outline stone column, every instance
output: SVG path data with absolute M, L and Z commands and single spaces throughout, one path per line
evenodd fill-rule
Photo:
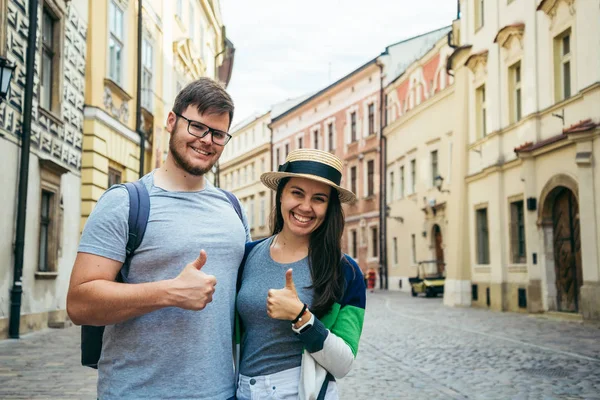
M 447 246 L 446 277 L 444 299 L 444 304 L 448 306 L 471 306 L 471 272 L 469 248 L 468 196 L 465 178 L 468 170 L 468 156 L 467 152 L 469 133 L 468 113 L 469 107 L 469 70 L 463 65 L 470 52 L 466 50 L 456 54 L 453 64 L 456 68 L 455 73 L 455 83 L 454 102 L 456 111 L 453 123 L 453 137 L 454 137 L 451 185 L 447 203 L 447 217 L 448 221 L 446 238 Z
M 542 274 L 541 251 L 543 251 L 543 242 L 540 249 L 540 234 L 537 222 L 537 216 L 538 210 L 541 205 L 538 198 L 535 165 L 535 159 L 530 153 L 518 154 L 523 161 L 521 172 L 521 177 L 524 182 L 525 228 L 527 256 L 527 270 L 528 274 L 527 297 L 527 308 L 529 313 L 536 313 L 544 311 L 542 296 Z M 536 210 L 527 210 L 527 203 L 529 198 L 536 199 Z
M 599 202 L 598 189 L 594 181 L 594 172 L 593 149 L 593 136 L 598 140 L 598 131 L 594 134 L 577 135 L 569 138 L 576 141 L 576 156 L 579 196 L 579 214 L 583 284 L 580 292 L 579 307 L 584 319 L 600 320 L 600 280 L 599 251 L 600 247 L 597 217 Z

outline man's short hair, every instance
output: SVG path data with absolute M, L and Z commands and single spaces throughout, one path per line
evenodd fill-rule
M 173 111 L 178 114 L 182 114 L 190 105 L 197 106 L 197 109 L 200 114 L 221 114 L 228 113 L 229 117 L 229 127 L 233 119 L 234 107 L 233 101 L 224 88 L 217 82 L 210 78 L 204 77 L 190 83 L 177 94 L 173 107 Z

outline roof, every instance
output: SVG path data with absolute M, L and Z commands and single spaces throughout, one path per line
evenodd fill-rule
M 230 133 L 233 135 L 244 128 L 265 115 L 270 111 L 266 111 L 268 112 L 259 113 L 261 112 L 256 112 L 251 115 L 247 117 L 243 120 L 237 123 L 231 128 Z
M 420 59 L 433 48 L 434 48 L 438 41 L 445 36 L 452 30 L 452 26 L 446 26 L 400 41 L 386 47 L 384 52 L 380 56 L 386 65 L 386 76 L 384 82 L 385 86 L 394 81 L 403 74 L 408 67 L 416 61 Z
M 559 141 L 567 139 L 569 134 L 574 134 L 588 132 L 595 129 L 600 128 L 600 123 L 595 123 L 590 119 L 586 119 L 572 125 L 568 128 L 563 129 L 563 132 L 549 138 L 540 141 L 536 143 L 531 142 L 527 142 L 515 148 L 514 152 L 518 154 L 521 153 L 531 152 Z

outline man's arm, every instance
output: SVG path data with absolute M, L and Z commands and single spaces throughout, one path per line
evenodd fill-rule
M 173 279 L 147 283 L 135 284 L 129 284 L 119 283 L 114 281 L 122 266 L 121 262 L 100 256 L 82 252 L 78 253 L 72 272 L 67 299 L 67 312 L 72 321 L 78 325 L 107 325 L 114 324 L 166 307 L 178 307 L 190 310 L 202 310 L 212 299 L 216 283 L 216 278 L 201 271 L 202 266 L 206 263 L 206 252 L 202 250 L 199 257 L 187 265 L 177 277 Z

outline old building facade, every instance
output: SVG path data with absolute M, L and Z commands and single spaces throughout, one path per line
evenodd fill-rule
M 63 324 L 66 319 L 66 294 L 79 236 L 79 225 L 86 53 L 86 41 L 88 34 L 88 0 L 45 0 L 38 3 L 37 45 L 32 110 L 24 110 L 26 53 L 29 30 L 27 2 L 20 0 L 0 0 L 0 56 L 6 57 L 16 68 L 7 99 L 0 103 L 0 153 L 4 164 L 0 174 L 4 187 L 0 199 L 0 229 L 3 233 L 0 239 L 0 338 L 6 337 L 11 304 L 10 295 L 14 277 L 13 273 L 16 219 L 18 200 L 17 189 L 20 173 L 19 162 L 24 113 L 30 111 L 32 116 L 30 156 L 29 160 L 27 208 L 25 227 L 20 328 L 21 333 Z
M 456 147 L 448 222 L 455 225 L 455 233 L 448 244 L 453 250 L 447 262 L 451 282 L 446 284 L 446 304 L 468 304 L 500 310 L 539 312 L 552 311 L 579 313 L 585 318 L 600 319 L 600 216 L 597 207 L 600 185 L 597 163 L 592 160 L 599 155 L 600 54 L 596 43 L 600 33 L 600 11 L 594 2 L 574 0 L 508 1 L 464 1 L 460 3 L 462 16 L 454 31 L 459 46 L 450 57 L 449 64 L 455 75 L 456 114 L 454 133 Z
M 445 254 L 447 245 L 444 238 L 453 234 L 447 223 L 446 204 L 450 192 L 446 188 L 451 181 L 453 138 L 454 133 L 448 121 L 452 120 L 455 109 L 453 79 L 446 71 L 446 59 L 453 52 L 447 43 L 446 35 L 451 28 L 447 27 L 431 33 L 438 40 L 431 47 L 421 48 L 421 57 L 407 66 L 405 70 L 385 88 L 386 110 L 384 134 L 387 140 L 386 171 L 387 262 L 389 273 L 389 289 L 410 291 L 408 278 L 417 276 L 420 262 L 421 274 L 445 274 Z M 411 40 L 420 41 L 421 36 Z
M 344 206 L 346 225 L 342 241 L 343 251 L 355 258 L 364 271 L 370 268 L 379 268 L 379 253 L 380 227 L 379 220 L 380 122 L 380 93 L 381 71 L 377 59 L 373 59 L 341 79 L 289 109 L 273 119 L 270 125 L 273 132 L 273 165 L 274 169 L 285 162 L 285 158 L 290 151 L 300 148 L 315 148 L 331 152 L 344 161 L 345 167 L 342 186 L 354 192 L 358 199 L 357 204 Z
M 224 150 L 219 161 L 219 176 L 220 186 L 226 190 L 233 192 L 239 199 L 245 211 L 253 240 L 264 238 L 270 235 L 269 219 L 272 207 L 273 192 L 260 182 L 260 175 L 271 170 L 271 131 L 268 125 L 271 121 L 271 111 L 259 115 L 250 117 L 239 123 L 231 130 L 232 138 Z
M 90 5 L 90 33 L 88 44 L 89 58 L 87 66 L 86 97 L 83 161 L 81 228 L 104 191 L 113 184 L 134 180 L 162 164 L 168 152 L 169 134 L 166 129 L 166 117 L 172 106 L 176 95 L 186 84 L 201 77 L 208 76 L 226 85 L 230 79 L 233 53 L 233 46 L 225 37 L 218 1 L 194 0 L 169 2 L 154 0 L 142 1 L 141 80 L 141 110 L 139 129 L 136 129 L 137 45 L 138 3 L 131 0 L 99 0 Z M 140 136 L 145 138 L 143 166 L 141 165 Z M 208 180 L 214 180 L 211 172 Z

